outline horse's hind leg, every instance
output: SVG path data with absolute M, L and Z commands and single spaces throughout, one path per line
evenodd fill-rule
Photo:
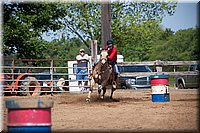
M 112 98 L 113 94 L 113 93 L 116 89 L 112 87 L 111 92 L 110 99 L 114 99 Z
M 112 87 L 111 92 L 110 99 L 114 99 L 112 97 L 114 91 Z

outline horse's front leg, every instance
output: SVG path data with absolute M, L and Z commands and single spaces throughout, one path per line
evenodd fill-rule
M 106 86 L 106 84 L 107 83 L 106 80 L 105 80 L 101 83 L 101 85 L 98 85 L 98 97 L 100 97 L 101 99 L 103 99 L 105 93 L 105 86 Z M 101 95 L 101 90 L 103 90 L 103 92 L 102 95 Z M 100 96 L 101 96 L 101 97 Z
M 104 96 L 106 92 L 106 88 L 104 84 L 100 84 L 102 85 L 99 85 L 98 90 L 98 98 L 103 99 L 104 99 Z M 103 93 L 101 95 L 101 93 L 103 89 Z M 103 83 L 103 82 L 102 81 L 102 83 Z M 104 86 L 103 87 L 103 85 L 104 85 Z
M 106 86 L 107 82 L 107 80 L 104 80 L 99 87 L 101 89 L 102 89 Z
M 88 102 L 90 102 L 91 97 L 91 93 L 92 91 L 90 89 L 86 100 Z
M 91 76 L 89 76 L 90 87 L 88 95 L 86 101 L 89 102 L 90 102 L 91 96 L 91 94 L 93 90 L 94 87 L 95 89 L 95 82 L 93 77 Z
M 104 96 L 106 92 L 106 87 L 102 88 L 103 90 L 103 94 L 101 95 L 101 99 L 104 99 Z
M 101 94 L 101 89 L 98 88 L 98 95 L 97 93 L 98 97 L 99 99 Z
M 98 98 L 101 98 L 101 94 L 103 87 L 102 83 L 100 86 L 98 83 Z

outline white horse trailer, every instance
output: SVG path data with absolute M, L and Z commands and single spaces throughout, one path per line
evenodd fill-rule
M 68 75 L 69 85 L 69 89 L 70 93 L 81 93 L 82 91 L 82 87 L 81 89 L 78 85 L 78 81 L 76 79 L 76 73 L 77 65 L 77 61 L 68 61 Z M 121 55 L 117 55 L 117 62 L 124 62 L 124 57 Z M 92 64 L 90 63 L 88 65 L 88 74 L 89 72 L 92 68 Z M 100 55 L 97 55 L 97 60 L 101 59 L 100 58 Z M 88 86 L 90 86 L 90 84 L 88 81 Z M 90 57 L 90 61 L 91 63 L 91 55 Z M 84 83 L 81 84 L 84 85 Z

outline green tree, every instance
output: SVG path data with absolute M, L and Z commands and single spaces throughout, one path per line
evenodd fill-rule
M 158 33 L 156 37 L 155 35 L 155 40 L 152 45 L 151 54 L 150 52 L 149 57 L 150 55 L 149 60 L 163 60 L 159 58 L 161 57 L 157 57 L 160 56 L 159 53 L 161 49 L 160 50 L 161 45 L 164 46 L 162 45 L 166 45 L 166 43 L 170 38 L 170 37 L 174 36 L 174 33 L 176 33 L 169 28 L 165 29 L 160 29 L 159 34 Z M 165 56 L 164 54 L 163 56 Z
M 157 31 L 160 27 L 159 26 L 165 14 L 173 15 L 176 7 L 176 3 L 169 3 L 171 2 L 166 3 L 156 2 L 152 3 L 146 2 L 121 2 L 113 2 L 111 6 L 112 8 L 112 37 L 116 44 L 119 49 L 118 51 L 125 56 L 127 61 L 134 61 L 139 60 L 141 61 L 149 59 L 148 55 L 151 49 L 153 40 L 154 42 L 154 36 L 157 36 Z M 70 3 L 66 5 L 66 9 L 67 15 L 64 20 L 65 26 L 65 31 L 69 33 L 70 32 L 80 38 L 88 48 L 89 46 L 86 40 L 90 40 L 95 39 L 101 44 L 101 16 L 100 3 L 92 3 L 82 2 L 80 3 Z
M 125 36 L 116 35 L 115 38 L 119 44 L 117 44 L 118 49 L 125 58 L 126 61 L 145 61 L 149 60 L 149 54 L 151 53 L 153 44 L 156 40 L 156 38 L 160 33 L 162 31 L 160 27 L 159 28 L 159 23 L 158 23 L 154 21 L 149 21 L 142 24 L 133 24 L 130 26 L 125 26 L 123 32 L 121 33 Z
M 63 19 L 65 27 L 63 30 L 66 34 L 68 34 L 70 33 L 79 38 L 88 48 L 90 47 L 87 40 L 98 40 L 100 43 L 101 22 L 101 18 L 100 14 L 101 12 L 100 3 L 93 3 L 81 2 L 79 3 L 69 3 L 65 5 L 66 15 L 67 16 Z
M 153 47 L 152 55 L 151 56 L 151 60 L 173 60 L 171 61 L 178 60 L 199 60 L 198 54 L 199 56 L 198 42 L 198 38 L 197 29 L 188 28 L 190 29 L 181 30 L 177 31 L 174 35 L 169 36 L 168 39 L 161 41 L 162 42 L 157 42 L 158 44 Z
M 88 51 L 86 47 L 83 43 L 79 38 L 73 38 L 66 40 L 64 36 L 60 39 L 61 40 L 56 39 L 49 43 L 49 45 L 45 48 L 47 49 L 43 51 L 43 55 L 47 58 L 62 59 L 69 59 L 67 60 L 73 59 L 75 60 L 76 55 L 80 53 L 79 52 L 80 48 L 85 48 L 88 53 Z
M 41 36 L 43 32 L 51 30 L 56 30 L 61 28 L 62 27 L 60 18 L 64 17 L 65 15 L 62 7 L 60 4 L 48 3 L 49 4 L 43 3 L 4 3 L 3 6 L 3 17 L 4 15 L 3 21 L 4 19 L 3 26 L 3 49 L 4 55 L 8 55 L 15 54 L 19 57 L 24 58 L 41 58 L 42 55 L 41 52 L 46 46 L 48 44 L 47 42 L 42 40 Z
M 121 2 L 117 1 L 119 2 L 113 2 L 111 6 L 112 6 L 112 27 L 113 29 L 117 28 L 118 29 L 122 27 L 122 26 L 129 25 L 133 23 L 136 24 L 140 24 L 144 22 L 153 20 L 157 20 L 161 21 L 165 15 L 166 13 L 172 16 L 175 11 L 176 5 L 176 3 L 166 3 L 156 2 L 152 3 L 146 2 Z M 68 31 L 76 35 L 85 43 L 86 43 L 85 39 L 90 39 L 90 40 L 99 38 L 101 27 L 101 4 L 99 3 L 95 3 L 81 2 L 79 3 L 68 3 L 65 5 L 66 11 L 67 16 L 64 18 L 65 28 Z
M 25 4 L 19 3 L 4 3 L 4 37 L 3 41 L 4 51 L 5 54 L 18 53 L 18 57 L 35 58 L 39 58 L 42 56 L 41 51 L 47 48 L 48 42 L 42 40 L 41 35 L 44 32 L 51 30 L 55 31 L 59 30 L 64 32 L 66 36 L 74 35 L 76 39 L 77 38 L 83 42 L 85 46 L 89 49 L 89 40 L 97 39 L 100 44 L 101 38 L 101 16 L 100 3 L 95 3 L 82 2 L 78 3 L 65 3 L 61 4 L 49 3 L 30 3 Z M 156 2 L 152 3 L 148 2 L 113 2 L 112 5 L 112 33 L 113 39 L 119 49 L 118 51 L 126 57 L 128 61 L 132 61 L 139 60 L 141 61 L 150 59 L 148 55 L 151 51 L 152 47 L 152 43 L 155 39 L 154 38 L 158 33 L 159 25 L 166 13 L 172 16 L 175 11 L 176 3 L 166 3 Z
M 115 2 L 112 6 L 112 17 L 113 21 L 112 26 L 112 32 L 113 38 L 115 41 L 121 54 L 125 55 L 125 60 L 128 61 L 144 61 L 149 60 L 150 56 L 149 56 L 152 50 L 152 47 L 157 38 L 162 31 L 161 27 L 160 26 L 163 18 L 166 14 L 173 15 L 175 11 L 176 5 L 176 3 L 152 2 L 133 2 L 127 3 Z

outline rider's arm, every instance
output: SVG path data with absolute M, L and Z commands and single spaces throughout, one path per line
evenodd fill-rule
M 112 52 L 108 57 L 109 60 L 113 60 L 114 56 L 118 53 L 117 52 L 116 48 L 113 48 Z

